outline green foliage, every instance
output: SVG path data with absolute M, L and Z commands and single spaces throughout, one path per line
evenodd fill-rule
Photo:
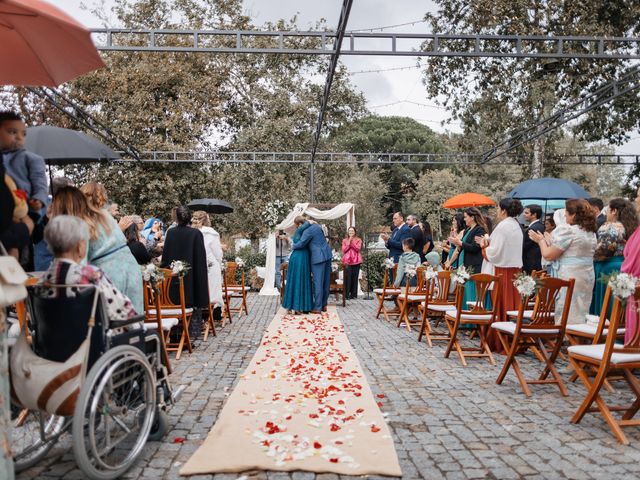
M 250 285 L 250 272 L 256 267 L 264 267 L 266 263 L 266 252 L 254 252 L 251 246 L 247 245 L 234 253 L 230 252 L 225 253 L 223 257 L 223 261 L 228 262 L 235 262 L 235 258 L 240 258 L 244 261 L 244 265 L 243 269 L 245 273 L 245 285 Z M 240 283 L 241 277 L 241 269 L 236 269 L 236 281 Z
M 361 270 L 367 281 L 367 286 L 370 292 L 371 291 L 376 288 L 382 288 L 384 280 L 384 271 L 383 262 L 389 255 L 385 252 L 368 252 L 368 254 L 363 255 L 363 262 L 361 266 Z

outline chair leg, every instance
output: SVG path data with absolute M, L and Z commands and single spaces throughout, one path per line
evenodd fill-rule
M 508 345 L 502 333 L 498 330 L 498 336 L 506 351 L 508 351 L 507 358 L 501 372 L 496 381 L 497 384 L 501 384 L 505 377 L 510 367 L 513 367 L 513 369 L 524 393 L 528 397 L 532 396 L 532 393 L 515 357 L 519 346 L 519 337 L 513 337 L 511 345 Z
M 464 353 L 459 342 L 457 338 L 458 326 L 459 321 L 454 321 L 452 326 L 450 326 L 450 321 L 445 318 L 445 322 L 446 321 L 450 331 L 451 337 L 444 356 L 446 358 L 448 358 L 452 348 L 455 348 L 459 356 L 461 362 L 463 366 L 468 366 L 465 358 Z
M 479 333 L 481 350 L 486 354 L 487 354 L 490 362 L 493 366 L 497 366 L 488 343 L 487 338 L 490 325 L 479 325 Z
M 376 318 L 380 318 L 379 317 L 382 312 L 383 308 L 384 297 L 380 295 L 378 295 L 378 299 L 379 303 L 378 308 L 376 314 Z
M 554 349 L 549 357 L 543 341 L 540 337 L 537 342 L 545 359 L 546 366 L 543 372 L 539 378 L 539 380 L 544 380 L 550 372 L 564 397 L 570 394 L 569 393 L 565 385 L 554 364 L 556 358 L 560 349 L 561 345 L 559 341 L 554 344 Z
M 161 351 L 164 363 L 167 370 L 167 374 L 172 374 L 172 369 L 170 363 L 166 345 L 168 340 L 165 337 L 165 333 L 160 327 L 158 336 L 161 344 Z M 167 337 L 169 334 L 169 330 L 166 333 Z
M 630 407 L 630 408 L 626 410 L 622 417 L 623 420 L 629 420 L 633 418 L 640 408 L 640 383 L 634 375 L 627 369 L 622 369 L 626 380 L 630 387 L 633 391 L 636 397 L 636 399 Z M 605 385 L 606 388 L 606 382 Z

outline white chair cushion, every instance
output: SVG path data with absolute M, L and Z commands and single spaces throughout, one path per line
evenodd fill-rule
M 599 360 L 603 358 L 605 348 L 605 344 L 598 344 L 596 345 L 577 345 L 568 347 L 568 351 L 569 353 Z M 632 353 L 616 353 L 614 352 L 611 359 L 612 363 L 619 364 L 636 362 L 640 362 L 640 354 Z
M 161 308 L 161 315 L 181 315 L 182 313 L 182 309 L 180 308 Z M 157 310 L 153 309 L 149 309 L 148 313 L 151 315 L 155 315 Z M 193 312 L 193 308 L 186 308 L 185 311 L 186 314 L 189 314 Z
M 478 314 L 466 313 L 462 312 L 460 316 L 460 320 L 491 320 L 493 316 L 492 314 Z M 458 313 L 454 306 L 454 309 L 447 311 L 447 315 L 452 317 L 456 317 Z
M 413 294 L 409 294 L 408 297 L 409 301 L 424 301 L 425 297 L 425 295 Z M 398 296 L 399 299 L 404 299 L 408 296 L 407 295 L 403 293 L 399 295 Z
M 516 322 L 495 322 L 490 326 L 493 328 L 507 333 L 514 334 L 516 327 Z M 520 331 L 523 333 L 530 333 L 534 334 L 536 333 L 545 334 L 551 334 L 560 332 L 558 329 L 530 329 L 524 328 Z
M 343 285 L 343 280 L 341 279 L 337 279 L 335 283 L 338 285 Z
M 177 318 L 162 318 L 161 321 L 163 330 L 168 331 L 172 328 L 178 325 L 179 321 Z M 157 322 L 148 322 L 148 321 L 143 324 L 144 331 L 157 330 Z
M 566 332 L 570 334 L 573 333 L 594 336 L 597 330 L 597 326 L 592 324 L 575 324 L 567 325 Z M 621 327 L 618 331 L 618 335 L 621 335 L 625 333 L 625 329 Z M 608 329 L 605 328 L 602 333 L 607 336 Z
M 240 292 L 244 290 L 245 291 L 249 291 L 251 287 L 247 286 L 228 286 L 227 289 L 229 291 L 236 291 Z
M 523 314 L 523 318 L 530 319 L 532 318 L 533 314 L 533 310 L 524 310 Z M 517 318 L 518 314 L 518 310 L 510 310 L 506 312 L 507 316 L 510 317 Z
M 401 289 L 397 289 L 387 288 L 385 294 L 392 295 L 396 295 L 401 293 Z M 374 289 L 374 291 L 375 294 L 382 294 L 384 291 L 384 289 L 382 288 L 378 288 Z
M 428 310 L 430 310 L 440 312 L 448 312 L 452 310 L 456 310 L 456 306 L 452 304 L 443 304 L 445 305 L 437 304 L 429 304 L 428 306 Z

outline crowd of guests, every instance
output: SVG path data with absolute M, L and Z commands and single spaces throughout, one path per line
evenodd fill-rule
M 434 262 L 425 262 L 428 247 L 415 239 L 413 233 L 422 228 L 414 215 L 408 215 L 406 223 L 402 212 L 396 212 L 393 217 L 394 228 L 390 235 L 383 235 L 390 257 L 398 266 L 394 285 L 401 286 L 408 280 L 404 272 L 408 264 L 415 266 L 427 263 L 437 267 L 441 261 L 444 268 L 457 269 L 463 266 L 470 273 L 489 273 L 498 277 L 501 285 L 501 294 L 498 307 L 498 320 L 507 321 L 506 311 L 518 309 L 520 297 L 513 283 L 514 277 L 523 271 L 528 274 L 544 270 L 548 275 L 564 279 L 576 279 L 567 323 L 586 323 L 588 314 L 600 315 L 607 286 L 605 279 L 614 273 L 622 271 L 640 277 L 640 230 L 638 226 L 640 207 L 640 192 L 634 202 L 621 198 L 614 198 L 606 205 L 599 199 L 570 199 L 565 202 L 565 208 L 557 210 L 551 215 L 544 216 L 541 206 L 537 204 L 522 205 L 520 200 L 508 198 L 499 201 L 495 218 L 491 218 L 476 207 L 470 207 L 452 216 L 449 236 L 442 244 L 442 255 Z M 464 289 L 463 305 L 476 300 L 476 289 L 472 281 L 466 281 Z M 556 318 L 560 318 L 565 299 L 562 293 L 556 302 Z M 635 330 L 635 325 L 627 325 L 626 336 L 628 340 Z M 500 351 L 497 341 L 493 347 Z

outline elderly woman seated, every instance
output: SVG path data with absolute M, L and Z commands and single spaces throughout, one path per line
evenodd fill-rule
M 67 215 L 59 215 L 50 220 L 44 232 L 44 237 L 55 258 L 49 268 L 41 278 L 39 284 L 43 286 L 41 292 L 51 298 L 60 296 L 75 297 L 77 289 L 69 287 L 64 289 L 47 287 L 47 284 L 60 285 L 95 285 L 102 296 L 103 302 L 106 307 L 108 317 L 112 320 L 125 320 L 134 317 L 136 313 L 129 298 L 119 291 L 99 268 L 91 265 L 83 264 L 86 258 L 89 235 L 88 225 L 80 218 Z

